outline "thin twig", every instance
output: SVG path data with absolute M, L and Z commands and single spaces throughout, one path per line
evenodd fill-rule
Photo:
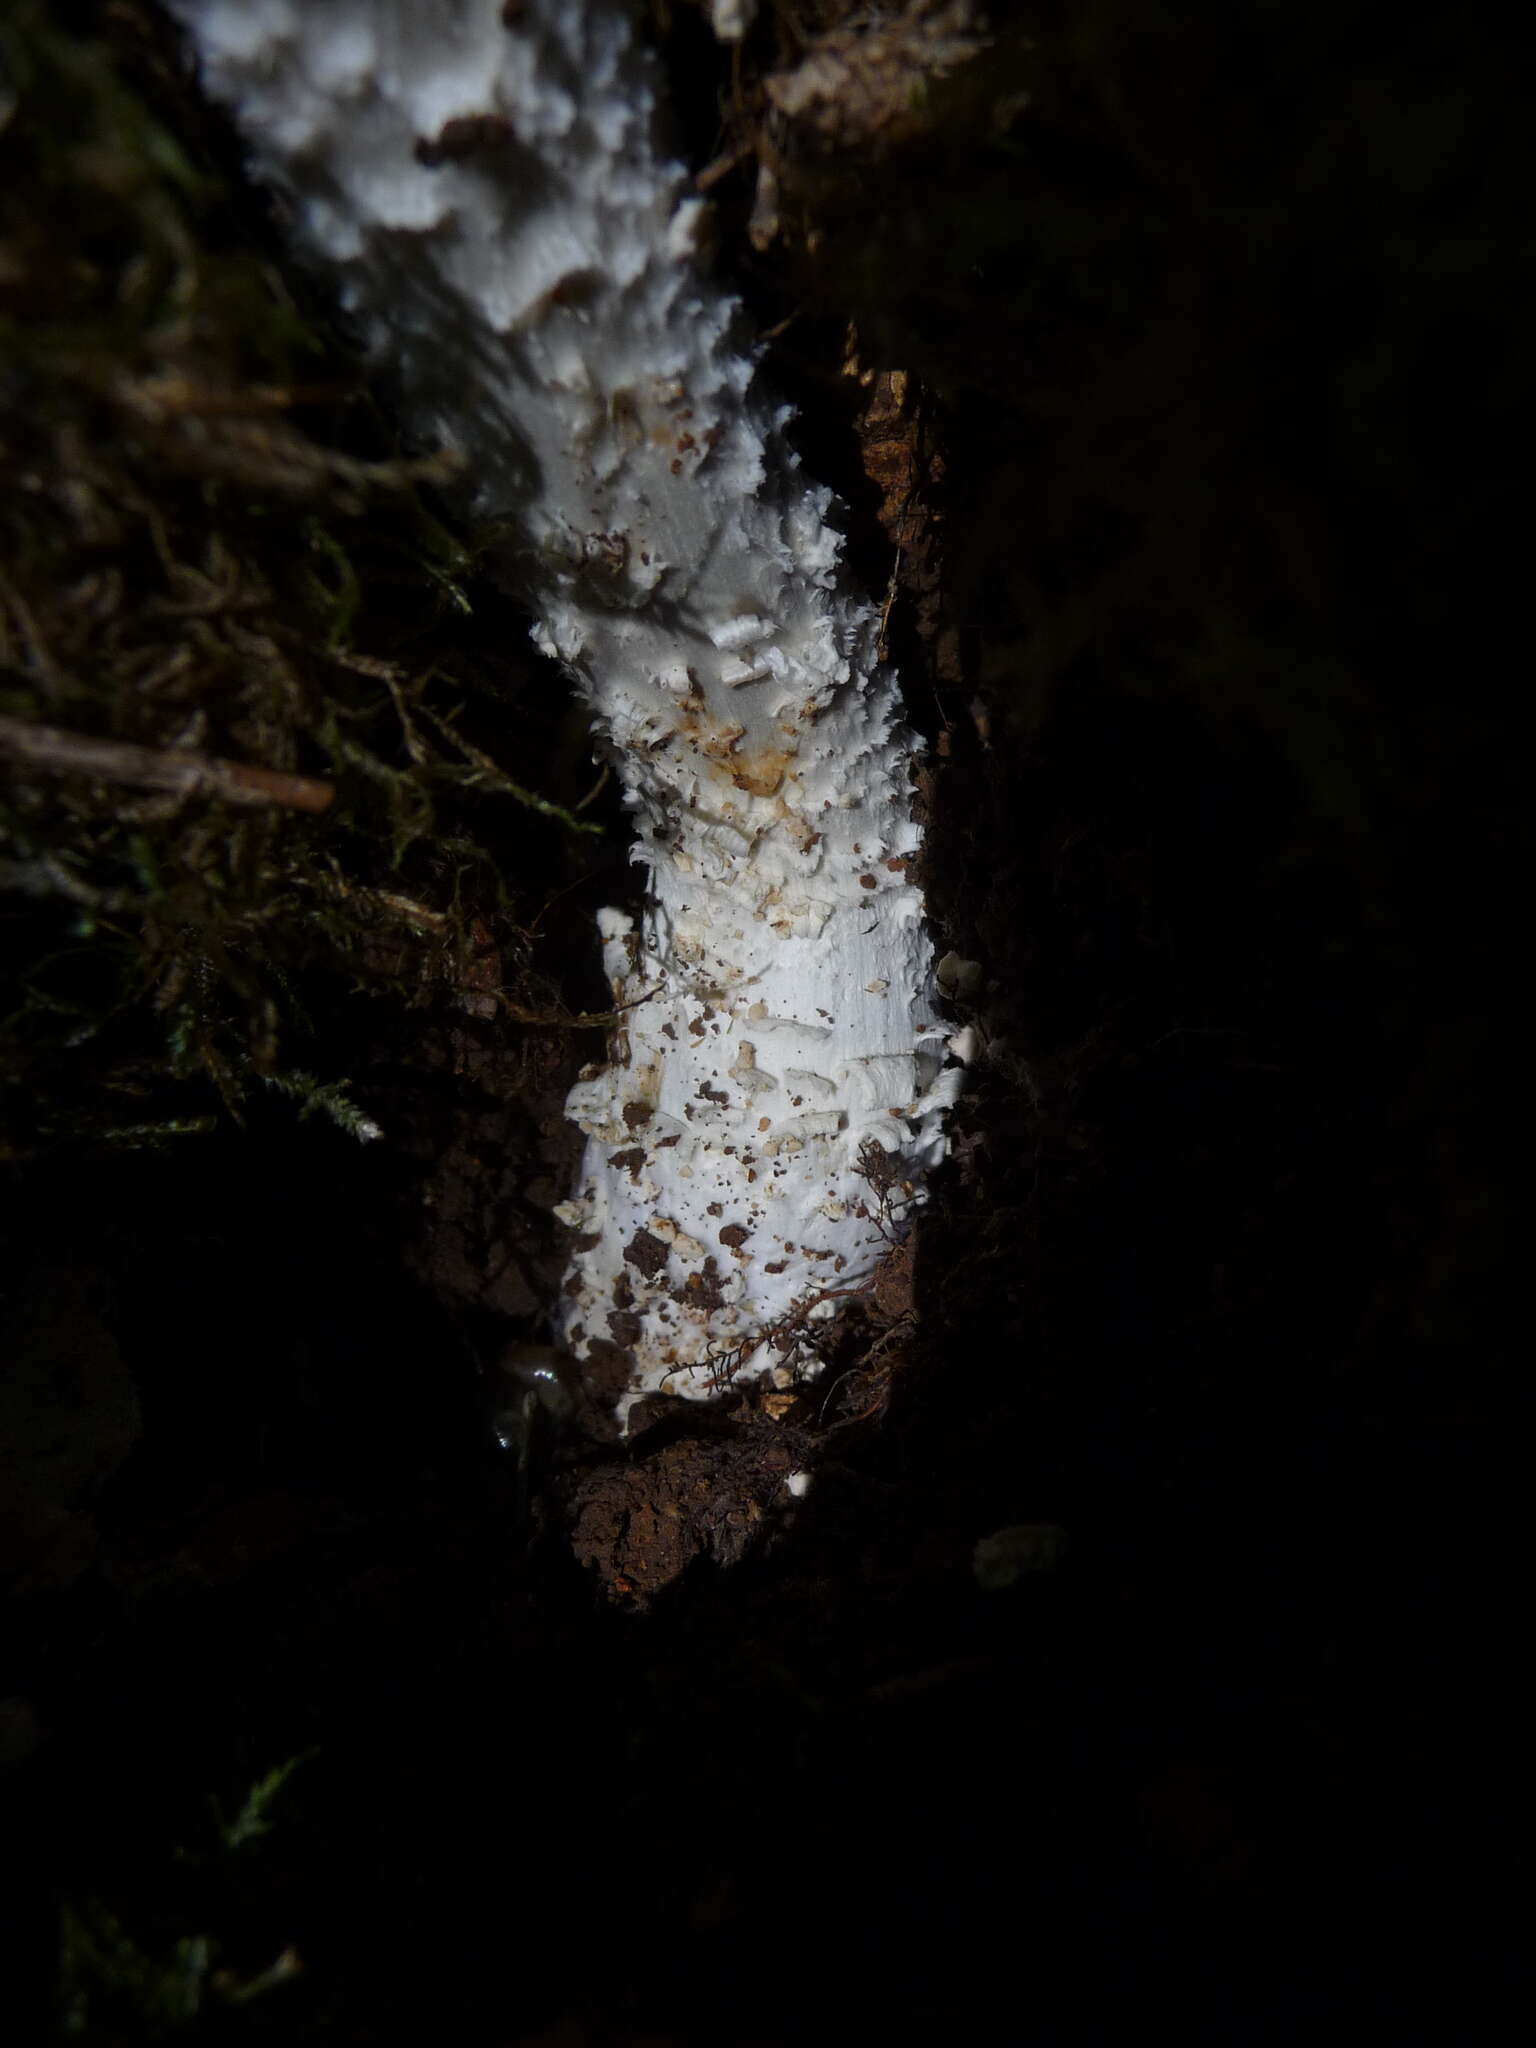
M 159 750 L 72 732 L 11 717 L 0 717 L 0 756 L 46 773 L 87 777 L 94 780 L 217 797 L 246 806 L 276 805 L 298 811 L 323 812 L 334 801 L 335 786 L 327 781 L 209 757 L 184 749 Z
M 585 810 L 597 797 L 606 785 L 610 777 L 610 768 L 605 762 L 596 781 L 589 791 L 572 807 L 577 814 Z
M 707 192 L 744 161 L 754 154 L 755 144 L 746 142 L 716 158 L 696 174 L 694 181 L 696 192 Z
M 615 1010 L 598 1013 L 566 1013 L 533 1011 L 515 1002 L 502 989 L 493 992 L 508 1015 L 518 1022 L 545 1027 L 581 1030 L 588 1029 L 613 1029 L 620 1025 L 626 1012 L 651 999 L 658 991 L 652 988 L 618 1006 Z
M 58 697 L 63 680 L 57 665 L 28 606 L 4 572 L 0 569 L 0 597 L 11 612 L 32 660 L 33 666 L 49 697 Z

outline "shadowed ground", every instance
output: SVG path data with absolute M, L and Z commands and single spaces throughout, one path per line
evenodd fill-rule
M 133 2040 L 193 2003 L 209 2036 L 502 2042 L 1109 2041 L 1154 2023 L 1186 2040 L 1286 2042 L 1327 2017 L 1403 2040 L 1473 2037 L 1511 1971 L 1501 1615 L 1517 1493 L 1507 1445 L 1507 1012 L 1520 830 L 1507 725 L 1520 571 L 1513 446 L 1527 407 L 1531 320 L 1524 142 L 1500 53 L 1472 30 L 1365 9 L 1197 9 L 1154 26 L 1110 6 L 1034 9 L 942 78 L 897 48 L 829 113 L 784 113 L 784 84 L 837 19 L 770 12 L 731 71 L 695 15 L 674 9 L 663 44 L 723 243 L 805 414 L 806 462 L 841 488 L 872 586 L 895 577 L 888 632 L 930 753 L 927 892 L 980 1051 L 950 1170 L 904 1267 L 851 1316 L 837 1373 L 797 1409 L 663 1423 L 626 1457 L 520 1399 L 510 1346 L 537 1341 L 561 1251 L 545 1217 L 571 1169 L 559 1101 L 592 1038 L 547 1022 L 602 1002 L 587 919 L 623 882 L 621 829 L 598 839 L 428 771 L 433 811 L 394 868 L 387 821 L 419 774 L 389 692 L 341 697 L 381 772 L 325 752 L 336 649 L 402 665 L 443 719 L 494 669 L 461 730 L 519 786 L 574 807 L 596 773 L 540 693 L 489 658 L 522 636 L 508 599 L 474 585 L 467 625 L 301 612 L 290 760 L 222 727 L 213 689 L 199 749 L 333 780 L 342 837 L 256 835 L 300 904 L 338 846 L 347 883 L 439 914 L 247 943 L 269 885 L 233 862 L 233 978 L 199 979 L 220 927 L 184 810 L 132 825 L 182 864 L 174 917 L 134 871 L 122 794 L 11 779 L 27 873 L 49 856 L 122 899 L 110 1026 L 84 1038 L 11 1002 L 22 1103 L 7 1168 L 5 1831 L 41 2009 L 58 1956 L 88 2039 Z M 310 557 L 206 475 L 131 437 L 7 333 L 0 452 L 8 471 L 5 714 L 110 727 L 99 693 L 45 705 L 49 615 L 97 648 L 79 577 L 116 566 L 132 605 L 157 596 L 139 526 L 79 562 L 69 447 L 119 467 L 187 544 L 210 503 L 267 587 Z M 96 969 L 48 967 L 81 911 L 19 884 L 7 899 L 7 973 L 90 1009 Z M 109 62 L 201 162 L 209 140 L 117 16 Z M 379 418 L 325 405 L 284 424 L 361 462 L 399 461 Z M 163 1021 L 192 989 L 236 1090 L 237 1127 L 191 1027 L 172 1074 Z M 348 556 L 418 563 L 420 526 L 349 513 Z M 760 1513 L 787 1445 L 816 1475 L 792 1520 Z M 135 227 L 115 199 L 95 253 L 118 304 Z M 188 735 L 129 689 L 122 738 L 165 749 Z M 229 199 L 218 247 L 269 249 L 249 199 Z M 131 1122 L 213 1121 L 145 1150 L 109 1138 Z M 364 1144 L 312 1092 L 345 1082 L 340 1101 L 388 1134 Z M 34 274 L 11 200 L 0 287 Z M 43 150 L 19 89 L 0 152 Z M 250 1787 L 299 1756 L 291 1777 L 238 1823 Z M 524 740 L 497 754 L 508 694 Z M 26 473 L 55 495 L 22 519 Z

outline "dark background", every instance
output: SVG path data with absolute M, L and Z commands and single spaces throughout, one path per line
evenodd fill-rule
M 392 1149 L 260 1111 L 184 1158 L 37 1156 L 12 1169 L 5 1253 L 12 1327 L 62 1300 L 130 1369 L 144 1413 L 139 1447 L 96 1497 L 81 1569 L 11 1602 L 6 1835 L 35 2011 L 52 1995 L 60 1908 L 156 1957 L 205 1932 L 238 1978 L 292 1944 L 304 1974 L 245 2006 L 208 2000 L 207 2031 L 332 2041 L 749 2042 L 850 2039 L 1288 2041 L 1320 2025 L 1394 2040 L 1482 2040 L 1513 1984 L 1512 1909 L 1524 1856 L 1502 1723 L 1522 1611 L 1511 1583 L 1522 1484 L 1510 1429 L 1508 964 L 1518 958 L 1525 505 L 1519 453 L 1532 358 L 1529 142 L 1517 58 L 1476 15 L 1333 5 L 1133 10 L 1112 4 L 998 11 L 993 49 L 917 133 L 869 155 L 793 156 L 779 243 L 749 243 L 750 160 L 718 184 L 725 260 L 766 326 L 790 315 L 776 369 L 807 406 L 807 460 L 847 492 L 855 544 L 888 573 L 839 361 L 851 317 L 863 360 L 921 385 L 937 607 L 921 630 L 910 587 L 892 630 L 932 759 L 927 890 L 940 945 L 979 962 L 982 1060 L 916 1253 L 920 1338 L 875 1415 L 833 1435 L 794 1525 L 727 1573 L 701 1560 L 642 1614 L 611 1607 L 489 1437 L 478 1389 L 507 1335 L 537 1335 L 536 1295 L 559 1255 L 528 1220 L 563 1171 L 553 1111 L 585 1044 L 439 1017 L 378 1029 L 349 1055 L 361 1102 L 410 1133 Z M 785 62 L 785 22 L 763 24 L 737 86 L 697 20 L 679 11 L 663 42 L 699 163 L 752 121 L 750 69 Z M 502 1206 L 482 1236 L 520 1244 L 527 1303 L 477 1294 L 421 1219 L 423 1191 Z M 1064 1562 L 992 1592 L 972 1572 L 974 1543 L 1017 1523 L 1065 1531 Z M 120 1966 L 72 1964 L 93 2040 L 143 2038 L 145 2002 Z M 248 1849 L 218 1851 L 207 1805 L 309 1751 Z

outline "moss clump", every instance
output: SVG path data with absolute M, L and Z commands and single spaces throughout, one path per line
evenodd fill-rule
M 133 1141 L 204 1125 L 209 1081 L 235 1115 L 253 1077 L 282 1075 L 316 975 L 412 1001 L 446 988 L 549 1010 L 525 937 L 548 879 L 563 881 L 590 826 L 569 809 L 588 776 L 578 724 L 526 646 L 522 622 L 429 501 L 452 462 L 394 446 L 347 351 L 276 267 L 272 233 L 187 84 L 162 22 L 132 5 L 76 14 L 31 3 L 0 23 L 0 1061 L 0 1149 L 13 1160 L 62 1135 Z M 328 1073 L 290 1076 L 288 1091 L 309 1104 L 347 1101 Z M 512 730 L 537 768 L 514 772 L 503 751 Z

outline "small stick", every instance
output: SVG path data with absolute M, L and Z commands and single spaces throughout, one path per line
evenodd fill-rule
M 308 812 L 323 812 L 334 801 L 335 787 L 328 781 L 212 758 L 184 749 L 159 750 L 75 733 L 10 717 L 0 717 L 0 759 L 9 759 L 46 772 L 198 795 L 217 796 L 241 805 L 256 806 L 271 804 Z
M 626 1012 L 651 999 L 658 991 L 653 988 L 631 999 L 609 1012 L 562 1013 L 535 1011 L 513 1001 L 504 990 L 493 991 L 506 1013 L 516 1021 L 532 1025 L 578 1030 L 593 1029 L 614 1029 L 621 1025 Z
M 754 144 L 745 143 L 715 158 L 696 175 L 694 182 L 696 191 L 706 192 L 754 153 Z

